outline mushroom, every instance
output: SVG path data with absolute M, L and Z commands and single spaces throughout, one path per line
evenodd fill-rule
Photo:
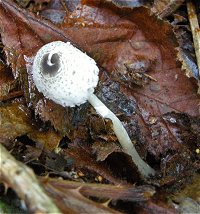
M 105 106 L 94 93 L 94 89 L 98 83 L 98 76 L 99 70 L 94 60 L 68 42 L 55 41 L 44 45 L 37 53 L 34 59 L 32 73 L 34 82 L 39 92 L 43 93 L 44 96 L 65 107 L 71 107 L 78 106 L 88 101 L 103 118 L 107 118 L 111 120 L 113 125 L 113 129 L 124 152 L 130 155 L 134 163 L 143 177 L 146 178 L 156 173 L 148 164 L 143 161 L 137 152 L 127 132 L 121 122 L 114 113 Z

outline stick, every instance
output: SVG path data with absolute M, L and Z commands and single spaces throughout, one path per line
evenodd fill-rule
M 193 38 L 194 45 L 196 56 L 198 69 L 199 71 L 199 77 L 200 75 L 200 32 L 198 20 L 194 5 L 193 6 L 192 2 L 188 2 L 187 5 L 188 16 L 190 24 L 192 34 Z
M 40 185 L 34 173 L 31 169 L 15 159 L 3 146 L 0 142 L 0 179 L 14 189 L 20 198 L 25 201 L 30 213 L 38 213 L 43 214 L 52 213 L 56 214 L 61 213 L 54 203 L 53 202 L 46 194 L 43 189 Z

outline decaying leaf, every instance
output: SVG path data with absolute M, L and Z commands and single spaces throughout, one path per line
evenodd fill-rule
M 132 118 L 135 125 L 138 124 L 141 135 L 148 139 L 148 150 L 157 157 L 162 154 L 179 149 L 183 149 L 183 144 L 180 143 L 184 138 L 181 124 L 177 123 L 170 114 L 171 112 L 184 113 L 193 116 L 199 116 L 199 97 L 197 94 L 197 84 L 192 80 L 187 78 L 181 70 L 180 65 L 176 61 L 176 55 L 177 53 L 175 49 L 178 45 L 172 30 L 172 27 L 167 23 L 159 21 L 154 17 L 150 16 L 147 26 L 145 17 L 149 14 L 144 8 L 135 10 L 117 21 L 115 21 L 116 13 L 112 15 L 112 24 L 110 20 L 105 20 L 106 15 L 109 11 L 108 7 L 103 5 L 98 5 L 98 13 L 93 20 L 93 15 L 96 11 L 95 6 L 87 6 L 83 5 L 79 11 L 74 11 L 68 20 L 66 32 L 74 32 L 68 28 L 79 24 L 79 30 L 83 28 L 84 39 L 77 33 L 74 39 L 79 42 L 81 47 L 86 47 L 89 43 L 88 52 L 91 52 L 91 48 L 97 52 L 92 52 L 93 56 L 97 56 L 97 61 L 110 72 L 111 78 L 121 83 L 121 85 L 116 84 L 108 78 L 104 79 L 103 86 L 98 89 L 98 96 L 116 113 L 123 113 L 128 118 Z M 114 104 L 119 91 L 129 98 L 126 104 L 128 107 L 128 102 L 132 102 L 137 104 L 138 108 L 133 107 L 131 117 L 128 117 L 127 111 L 116 109 Z M 133 34 L 123 32 L 123 37 L 119 31 L 118 36 L 121 35 L 121 41 L 119 37 L 115 40 L 110 40 L 111 30 L 115 27 L 116 33 L 123 20 L 127 27 L 128 23 L 133 24 L 131 17 L 134 16 L 134 23 L 137 23 L 137 27 L 133 27 L 135 32 Z M 95 34 L 92 30 L 91 24 L 98 28 L 98 35 L 93 39 Z M 117 14 L 122 14 L 122 11 L 117 10 Z M 121 102 L 117 103 L 121 107 L 122 97 L 120 97 Z M 140 84 L 136 81 L 137 76 Z M 102 26 L 107 26 L 106 30 Z M 160 32 L 157 36 L 155 32 Z M 127 30 L 130 28 L 123 27 Z M 143 35 L 139 31 L 142 30 Z
M 60 140 L 61 142 L 62 136 L 57 133 L 53 130 L 51 130 L 40 132 L 36 129 L 35 130 L 29 133 L 28 132 L 28 137 L 32 140 L 43 146 L 43 148 L 49 151 L 52 151 L 54 150 L 58 147 Z
M 18 89 L 18 81 L 16 80 L 14 80 L 11 70 L 7 67 L 6 67 L 4 63 L 0 60 L 0 101 L 8 100 L 17 97 L 22 96 L 22 91 Z
M 1 123 L 0 130 L 0 138 L 2 142 L 11 142 L 16 138 L 24 135 L 28 135 L 30 139 L 31 139 L 37 143 L 40 148 L 45 148 L 50 151 L 54 150 L 58 145 L 62 137 L 61 136 L 57 134 L 52 130 L 40 132 L 39 131 L 36 125 L 34 125 L 31 121 L 31 113 L 27 107 L 21 102 L 15 102 L 17 103 L 1 105 L 0 108 L 0 125 Z
M 5 106 L 4 105 L 0 106 L 0 125 L 1 123 L 0 130 L 0 138 L 1 142 L 7 143 L 8 142 L 12 142 L 16 137 L 27 134 L 33 130 L 33 126 L 31 123 L 30 117 L 26 116 L 29 114 L 30 116 L 30 113 L 26 107 L 22 104 L 19 104 L 18 103 L 14 104 Z
M 70 146 L 69 149 L 63 150 L 61 154 L 67 157 L 68 157 L 72 158 L 73 162 L 73 164 L 77 169 L 75 170 L 82 169 L 87 169 L 92 173 L 102 176 L 102 179 L 105 179 L 111 183 L 117 184 L 126 183 L 126 181 L 122 181 L 122 179 L 119 179 L 115 177 L 112 173 L 112 172 L 104 163 L 98 162 L 95 160 L 95 156 L 93 155 L 91 151 L 92 151 L 90 147 L 86 145 L 80 145 L 79 143 L 75 143 L 72 145 L 68 145 Z M 90 178 L 92 175 L 93 174 L 90 174 Z
M 108 144 L 100 141 L 101 142 L 95 142 L 92 146 L 92 147 L 94 151 L 97 155 L 97 161 L 104 161 L 108 156 L 114 152 L 120 152 L 121 150 L 115 143 L 109 142 Z

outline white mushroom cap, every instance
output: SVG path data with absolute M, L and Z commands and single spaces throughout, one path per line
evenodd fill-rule
M 34 59 L 32 71 L 33 79 L 38 90 L 44 94 L 44 96 L 63 106 L 67 106 L 72 107 L 85 103 L 93 92 L 98 82 L 98 76 L 99 70 L 97 66 L 95 61 L 87 55 L 69 43 L 70 42 L 65 43 L 60 41 L 56 41 L 45 45 L 38 51 Z

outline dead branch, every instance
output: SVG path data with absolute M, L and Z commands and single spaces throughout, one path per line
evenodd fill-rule
M 198 69 L 200 73 L 200 32 L 198 20 L 194 5 L 193 4 L 192 2 L 188 2 L 187 5 L 188 16 L 190 23 L 190 25 L 192 33 L 194 45 L 196 56 Z
M 19 197 L 23 200 L 24 200 L 31 213 L 38 213 L 42 214 L 51 213 L 61 213 L 54 203 L 53 202 L 46 194 L 43 189 L 40 185 L 34 173 L 31 169 L 15 159 L 3 146 L 0 142 L 0 179 L 4 182 L 10 187 L 15 190 Z

